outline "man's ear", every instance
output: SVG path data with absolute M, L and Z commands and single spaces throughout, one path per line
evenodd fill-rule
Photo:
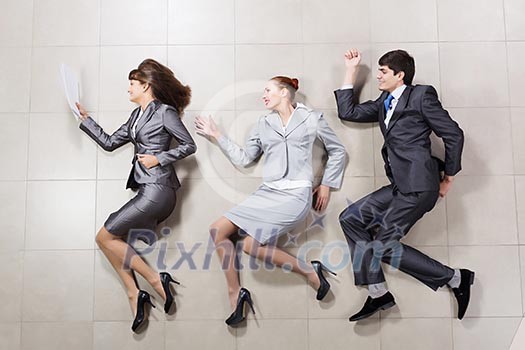
M 396 75 L 400 81 L 404 80 L 405 73 L 404 71 L 400 71 L 400 73 L 399 71 L 397 75 L 396 73 Z

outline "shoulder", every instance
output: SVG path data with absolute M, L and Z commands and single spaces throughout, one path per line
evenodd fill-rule
M 177 111 L 173 106 L 165 104 L 160 104 L 157 110 L 158 113 L 164 117 L 175 117 L 180 118 L 180 117 Z
M 139 106 L 138 106 L 134 109 L 133 109 L 130 115 L 129 119 L 130 119 L 139 113 L 141 107 Z
M 417 94 L 422 96 L 428 94 L 437 96 L 437 90 L 431 85 L 415 85 L 411 88 L 413 88 L 413 93 Z
M 296 102 L 296 109 L 297 113 L 302 115 L 307 116 L 310 118 L 317 120 L 322 117 L 323 113 L 319 111 L 317 111 L 303 104 L 298 102 L 297 104 Z

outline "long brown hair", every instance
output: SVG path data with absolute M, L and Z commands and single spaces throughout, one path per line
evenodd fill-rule
M 180 115 L 190 102 L 191 96 L 191 88 L 182 84 L 175 76 L 171 70 L 165 66 L 152 59 L 146 59 L 137 67 L 139 68 L 131 71 L 128 76 L 128 80 L 137 80 L 144 84 L 146 83 L 150 85 L 154 97 L 163 103 L 174 107 Z

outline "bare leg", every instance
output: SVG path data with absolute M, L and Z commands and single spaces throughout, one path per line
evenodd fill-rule
M 217 253 L 221 261 L 222 267 L 224 271 L 228 288 L 229 299 L 233 311 L 235 308 L 240 287 L 239 275 L 236 269 L 236 251 L 235 246 L 230 237 L 237 232 L 238 228 L 230 221 L 226 217 L 221 217 L 210 226 L 210 235 L 214 241 Z
M 264 261 L 269 261 L 280 267 L 286 266 L 291 267 L 293 272 L 303 275 L 312 285 L 315 289 L 319 289 L 320 283 L 319 278 L 313 269 L 309 264 L 301 266 L 298 259 L 277 247 L 273 246 L 262 245 L 250 236 L 249 236 L 244 239 L 243 246 L 243 251 L 252 256 L 260 259 Z
M 117 273 L 125 286 L 131 308 L 134 316 L 136 313 L 136 308 L 138 292 L 139 290 L 136 284 L 135 277 L 132 271 L 128 269 L 126 270 L 122 268 L 122 262 L 107 249 L 102 245 L 99 244 L 100 249 L 109 261 L 114 269 Z
M 103 227 L 99 231 L 96 238 L 96 242 L 121 278 L 128 291 L 128 296 L 133 295 L 130 299 L 136 301 L 138 289 L 133 278 L 133 271 L 135 271 L 145 278 L 146 280 L 165 301 L 166 297 L 162 287 L 159 274 L 155 271 L 136 253 L 134 249 L 119 237 L 112 234 Z M 129 259 L 130 263 L 128 268 L 123 267 L 126 257 L 130 252 L 133 258 Z M 133 281 L 134 290 L 131 287 L 130 276 Z M 135 307 L 136 303 L 132 303 L 132 307 L 136 312 Z

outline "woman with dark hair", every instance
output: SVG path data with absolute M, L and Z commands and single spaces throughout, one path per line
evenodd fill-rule
M 170 282 L 178 283 L 166 272 L 156 273 L 123 238 L 132 230 L 152 230 L 172 213 L 176 203 L 176 190 L 181 186 L 172 164 L 196 151 L 195 143 L 182 122 L 180 116 L 190 101 L 191 91 L 189 87 L 181 84 L 170 69 L 151 59 L 146 59 L 135 69 L 129 73 L 129 100 L 139 105 L 124 124 L 109 136 L 87 113 L 83 107 L 77 103 L 81 116 L 80 128 L 106 151 L 112 151 L 130 142 L 135 145 L 135 154 L 126 187 L 138 192 L 136 196 L 129 201 L 119 210 L 111 214 L 97 234 L 96 241 L 102 251 L 118 274 L 127 290 L 128 296 L 135 318 L 131 328 L 135 333 L 146 319 L 145 308 L 147 302 L 153 306 L 148 292 L 139 289 L 134 273 L 139 273 L 165 301 L 164 309 L 167 314 L 174 303 L 170 287 Z M 178 142 L 178 146 L 170 149 L 172 138 Z
M 211 117 L 207 118 L 197 117 L 195 126 L 198 133 L 215 139 L 234 165 L 247 166 L 264 153 L 263 184 L 247 199 L 226 213 L 210 226 L 210 233 L 213 239 L 224 269 L 229 290 L 229 298 L 233 312 L 226 321 L 228 325 L 235 326 L 245 319 L 246 303 L 254 312 L 250 292 L 245 288 L 241 288 L 238 273 L 235 267 L 238 265 L 234 240 L 238 231 L 243 232 L 243 250 L 252 256 L 272 263 L 281 267 L 289 267 L 294 272 L 303 275 L 317 291 L 317 300 L 322 300 L 330 289 L 330 285 L 324 276 L 323 271 L 331 272 L 318 261 L 303 262 L 276 247 L 276 239 L 282 234 L 288 232 L 304 219 L 309 212 L 312 203 L 312 184 L 313 180 L 312 159 L 313 144 L 316 139 L 321 140 L 328 154 L 322 183 L 313 192 L 316 196 L 315 209 L 324 210 L 328 203 L 331 188 L 339 188 L 342 181 L 346 156 L 345 149 L 320 112 L 314 111 L 299 103 L 294 103 L 295 94 L 298 88 L 298 80 L 278 75 L 267 82 L 262 99 L 266 108 L 272 112 L 259 118 L 252 130 L 244 147 L 240 147 L 219 131 Z

